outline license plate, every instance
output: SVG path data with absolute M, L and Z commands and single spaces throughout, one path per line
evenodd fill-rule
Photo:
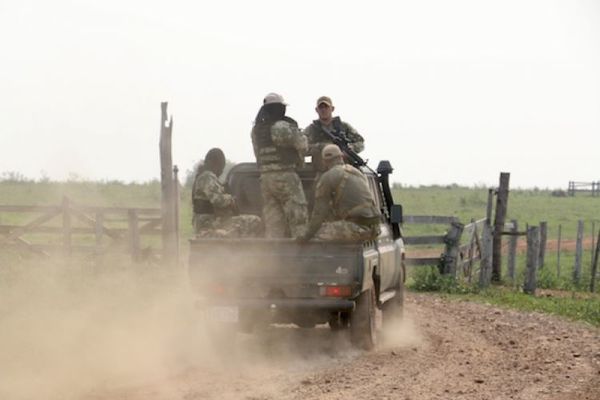
M 238 307 L 232 306 L 213 306 L 207 308 L 206 313 L 208 320 L 217 322 L 232 323 L 237 323 L 239 319 L 239 311 Z

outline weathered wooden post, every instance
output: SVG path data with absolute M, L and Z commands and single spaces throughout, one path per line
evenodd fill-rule
M 540 246 L 539 263 L 539 267 L 540 269 L 544 267 L 545 259 L 545 255 L 547 243 L 547 223 L 546 221 L 542 221 L 541 223 L 540 221 Z
M 460 241 L 465 224 L 455 221 L 452 222 L 449 230 L 444 238 L 445 246 L 445 251 L 443 257 L 443 273 L 451 276 L 456 277 L 457 273 L 457 268 L 460 250 Z
M 594 258 L 595 246 L 595 232 L 596 234 L 595 227 L 595 222 L 596 221 L 592 220 L 591 240 L 591 258 L 592 262 Z
M 70 208 L 70 200 L 67 196 L 63 196 L 62 203 L 63 229 L 63 249 L 65 254 L 70 256 L 72 252 L 72 228 Z
M 579 284 L 581 279 L 582 255 L 583 255 L 583 241 L 584 225 L 582 220 L 579 220 L 578 223 L 577 233 L 576 246 L 575 261 L 573 271 L 573 281 L 575 284 Z
M 511 234 L 509 241 L 507 263 L 508 274 L 508 278 L 514 283 L 515 282 L 516 268 L 516 256 L 518 240 L 518 224 L 517 220 L 512 220 L 511 223 L 512 223 Z
M 492 281 L 497 282 L 501 282 L 501 258 L 502 238 L 502 234 L 504 227 L 506 217 L 508 201 L 510 173 L 504 172 L 500 174 L 500 180 L 497 194 L 494 225 L 493 238 L 492 274 Z
M 481 248 L 480 273 L 479 278 L 479 286 L 482 288 L 489 286 L 490 282 L 492 266 L 493 246 L 493 238 L 491 222 L 491 218 L 493 203 L 493 189 L 488 189 L 488 200 L 486 214 L 486 220 L 483 225 L 482 231 Z
M 172 175 L 173 167 L 171 146 L 172 142 L 172 138 L 173 118 L 171 117 L 167 125 L 167 102 L 161 102 L 160 140 L 159 144 L 160 152 L 161 174 L 161 199 L 163 262 L 166 264 L 172 264 L 176 255 L 177 242 L 176 238 L 175 209 L 174 192 L 173 188 L 174 184 Z
M 590 291 L 594 294 L 596 287 L 596 279 L 598 267 L 598 260 L 600 256 L 600 231 L 599 229 L 596 243 L 595 250 L 592 264 L 591 273 Z
M 561 237 L 562 225 L 559 224 L 558 229 L 557 251 L 557 277 L 559 278 L 561 274 L 560 257 L 561 259 Z
M 537 286 L 536 275 L 539 262 L 540 234 L 540 229 L 536 226 L 532 226 L 527 229 L 527 259 L 525 279 L 524 288 L 523 286 L 524 293 L 535 295 L 536 287 Z
M 141 252 L 140 239 L 139 230 L 138 217 L 137 213 L 135 209 L 128 209 L 128 219 L 129 237 L 130 251 L 132 259 L 135 262 L 139 261 Z

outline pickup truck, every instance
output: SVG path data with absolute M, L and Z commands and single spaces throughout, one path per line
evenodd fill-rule
M 295 324 L 302 328 L 308 328 L 327 323 L 331 330 L 348 329 L 353 345 L 369 350 L 376 346 L 381 329 L 391 320 L 400 318 L 402 313 L 405 275 L 404 248 L 401 229 L 402 207 L 394 203 L 388 180 L 392 168 L 389 162 L 383 160 L 375 171 L 367 167 L 361 167 L 381 212 L 381 233 L 376 240 L 363 242 L 338 242 L 313 240 L 301 244 L 293 239 L 243 238 L 236 239 L 192 238 L 190 242 L 189 274 L 191 285 L 216 319 L 236 324 L 241 331 L 249 332 L 272 323 Z M 240 213 L 261 215 L 262 205 L 258 169 L 255 163 L 242 163 L 233 167 L 227 175 L 227 188 L 236 198 Z M 311 210 L 315 173 L 308 163 L 299 173 Z

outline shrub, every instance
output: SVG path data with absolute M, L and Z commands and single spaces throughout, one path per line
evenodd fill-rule
M 434 291 L 447 293 L 460 294 L 472 293 L 477 291 L 476 286 L 471 286 L 457 280 L 451 276 L 441 274 L 436 266 L 425 266 L 421 267 L 418 267 L 413 271 L 412 278 L 411 288 L 416 291 L 429 292 Z

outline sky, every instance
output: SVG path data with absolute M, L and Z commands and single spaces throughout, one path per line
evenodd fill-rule
M 217 1 L 54 1 L 0 0 L 0 169 L 0 173 L 14 171 L 31 178 L 66 179 L 73 176 L 97 180 L 145 181 L 160 177 L 159 153 L 160 103 L 167 100 L 173 120 L 173 159 L 182 171 L 189 170 L 211 147 L 220 147 L 233 162 L 254 161 L 249 131 L 265 93 L 280 92 L 290 105 L 287 113 L 304 127 L 316 118 L 315 101 L 321 95 L 331 96 L 338 116 L 353 125 L 365 138 L 364 156 L 374 168 L 381 159 L 389 159 L 394 167 L 393 181 L 409 185 L 450 184 L 497 185 L 500 172 L 510 172 L 512 187 L 566 188 L 569 180 L 584 181 L 600 180 L 600 0 L 408 1 Z

